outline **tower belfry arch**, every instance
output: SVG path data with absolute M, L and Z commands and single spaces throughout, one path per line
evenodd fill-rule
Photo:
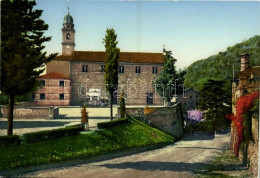
M 69 9 L 69 5 L 68 7 L 68 13 L 64 18 L 62 32 L 62 55 L 71 55 L 74 50 L 75 44 L 75 32 L 73 20 L 72 16 L 70 14 Z

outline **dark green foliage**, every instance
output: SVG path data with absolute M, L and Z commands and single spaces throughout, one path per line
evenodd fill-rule
M 124 124 L 128 122 L 128 119 L 126 118 L 120 118 L 122 119 L 113 120 L 115 121 L 102 122 L 97 124 L 98 129 L 101 129 L 108 128 Z
M 8 135 L 12 135 L 13 125 L 13 108 L 15 101 L 15 97 L 18 95 L 23 95 L 31 91 L 37 83 L 37 77 L 42 73 L 44 69 L 38 69 L 44 66 L 44 64 L 54 58 L 57 54 L 52 54 L 48 56 L 42 50 L 46 47 L 42 44 L 51 40 L 51 38 L 43 36 L 44 31 L 48 30 L 48 25 L 43 22 L 40 18 L 43 10 L 34 9 L 36 2 L 33 0 L 5 0 L 1 2 L 1 63 L 1 91 L 8 95 L 9 97 Z
M 120 96 L 120 116 L 121 118 L 125 117 L 126 113 L 125 115 L 125 103 L 124 92 L 122 92 L 122 94 Z
M 201 95 L 199 99 L 198 108 L 203 111 L 206 115 L 207 119 L 217 119 L 225 116 L 223 116 L 224 113 L 228 113 L 228 108 L 231 108 L 231 102 L 228 94 L 224 91 L 223 86 L 224 88 L 224 82 L 222 81 L 218 81 L 209 79 L 205 84 L 204 84 L 202 89 L 201 90 Z
M 118 90 L 117 89 L 118 81 L 118 61 L 120 50 L 117 46 L 118 42 L 117 41 L 117 36 L 114 30 L 115 29 L 107 29 L 105 38 L 103 39 L 103 43 L 105 43 L 106 54 L 105 61 L 105 74 L 104 79 L 105 77 L 106 90 L 108 91 L 110 95 L 111 109 L 111 120 L 113 120 L 113 112 L 112 108 L 113 102 L 113 97 L 114 91 Z
M 69 127 L 67 128 L 63 128 L 51 130 L 45 131 L 36 132 L 28 133 L 23 135 L 23 142 L 26 143 L 31 143 L 48 140 L 51 139 L 63 137 L 68 136 L 75 135 L 79 134 L 82 129 L 81 127 Z
M 9 136 L 0 136 L 0 147 L 16 146 L 20 145 L 21 143 L 21 137 L 17 135 L 13 135 Z
M 229 127 L 230 125 L 230 121 L 224 117 L 224 114 L 222 114 L 219 118 L 207 119 L 201 122 L 197 123 L 193 125 L 188 126 L 184 129 L 189 130 L 192 128 L 192 130 L 196 131 L 207 132 L 212 132 L 212 133 L 216 131 L 220 131 L 224 129 Z
M 231 47 L 228 47 L 226 51 L 209 57 L 207 59 L 203 59 L 195 62 L 187 68 L 187 73 L 185 77 L 185 81 L 184 83 L 187 88 L 191 87 L 195 89 L 200 92 L 201 92 L 204 83 L 209 79 L 220 80 L 225 81 L 226 84 L 223 84 L 226 86 L 225 91 L 231 91 L 231 83 L 233 76 L 233 64 L 235 71 L 235 76 L 240 70 L 240 55 L 245 52 L 250 54 L 250 66 L 260 66 L 260 36 L 258 35 L 253 37 L 246 41 L 237 44 Z
M 24 95 L 19 96 L 19 95 L 15 97 L 15 102 L 28 102 L 32 101 L 32 94 L 31 92 L 27 92 L 29 93 L 25 93 Z M 0 93 L 0 105 L 4 105 L 8 104 L 8 95 L 4 94 L 5 93 Z
M 175 67 L 175 63 L 177 60 L 172 56 L 172 52 L 164 49 L 164 54 L 165 60 L 164 64 L 163 69 L 159 76 L 153 81 L 153 85 L 155 86 L 156 90 L 159 94 L 159 95 L 163 97 L 165 101 L 170 102 L 170 101 L 174 94 L 174 92 L 175 86 L 174 88 L 175 81 L 178 77 L 177 76 Z
M 3 93 L 0 93 L 0 105 L 3 105 L 8 104 L 8 96 Z
M 177 80 L 178 78 L 177 85 L 177 94 L 183 94 L 184 87 L 183 89 L 184 84 L 185 76 L 187 72 L 187 69 L 186 68 L 182 70 L 180 69 L 178 70 L 177 75 Z

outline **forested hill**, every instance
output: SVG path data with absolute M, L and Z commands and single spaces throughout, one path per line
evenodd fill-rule
M 230 81 L 232 81 L 233 71 L 233 64 L 235 69 L 235 74 L 239 73 L 240 67 L 240 54 L 244 53 L 246 52 L 250 54 L 250 66 L 260 66 L 260 35 L 258 35 L 253 37 L 248 40 L 243 42 L 227 48 L 225 52 L 218 52 L 220 53 L 201 60 L 197 61 L 190 65 L 187 69 L 187 74 L 185 75 L 185 79 L 184 83 L 186 88 L 192 87 L 200 92 L 204 83 L 209 79 L 222 80 L 226 81 L 226 86 L 225 84 L 227 90 L 231 89 L 231 85 Z

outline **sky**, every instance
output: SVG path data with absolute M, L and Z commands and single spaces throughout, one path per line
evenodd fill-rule
M 36 0 L 36 9 L 43 9 L 42 19 L 49 25 L 49 29 L 45 33 L 46 36 L 51 36 L 52 40 L 46 44 L 45 50 L 49 53 L 53 53 L 57 52 L 61 54 L 62 31 L 61 30 L 64 17 L 68 12 L 68 5 L 70 14 L 73 18 L 76 32 L 75 41 L 75 50 L 80 51 L 106 51 L 102 42 L 105 36 L 107 28 L 114 28 L 117 35 L 118 46 L 122 52 L 162 52 L 164 45 L 166 50 L 171 50 L 174 56 L 177 60 L 175 67 L 183 69 L 198 60 L 206 58 L 219 52 L 224 51 L 228 47 L 246 40 L 256 35 L 260 35 L 260 1 L 167 1 L 108 1 L 66 0 Z

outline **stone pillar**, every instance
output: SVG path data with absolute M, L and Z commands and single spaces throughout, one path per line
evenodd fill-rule
M 52 119 L 54 118 L 54 107 L 52 106 L 50 107 L 49 108 L 49 118 Z

